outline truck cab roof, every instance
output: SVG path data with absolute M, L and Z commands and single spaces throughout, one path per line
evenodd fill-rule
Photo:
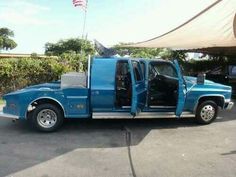
M 108 57 L 96 56 L 92 59 L 101 59 L 108 60 L 106 59 L 121 60 L 133 60 L 140 61 L 149 62 L 153 61 L 158 62 L 162 62 L 173 63 L 169 60 L 165 60 L 161 58 L 152 59 L 144 58 L 136 58 L 120 57 L 114 57 L 116 56 Z

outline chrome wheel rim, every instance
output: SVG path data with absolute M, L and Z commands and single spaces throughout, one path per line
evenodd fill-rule
M 57 117 L 56 113 L 53 110 L 49 109 L 44 109 L 40 111 L 37 116 L 37 121 L 40 126 L 44 128 L 49 128 L 53 127 L 56 123 L 57 121 Z
M 210 121 L 213 117 L 214 119 L 215 113 L 215 108 L 211 105 L 205 105 L 201 110 L 200 114 L 201 118 L 205 121 Z

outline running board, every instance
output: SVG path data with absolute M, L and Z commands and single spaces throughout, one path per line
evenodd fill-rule
M 161 109 L 164 108 L 162 109 L 170 108 L 168 109 L 172 108 L 176 108 L 176 106 L 149 106 L 150 108 L 155 109 Z
M 142 112 L 138 114 L 138 115 L 134 117 L 128 112 L 94 112 L 92 116 L 93 119 L 146 119 L 163 118 L 177 118 L 177 115 L 176 117 L 175 112 Z M 190 112 L 183 112 L 180 117 L 187 118 L 191 118 L 196 116 Z

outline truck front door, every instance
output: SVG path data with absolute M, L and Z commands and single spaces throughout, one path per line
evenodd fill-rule
M 178 78 L 178 98 L 176 110 L 176 116 L 179 117 L 182 113 L 184 108 L 186 95 L 186 87 L 183 76 L 182 75 L 180 67 L 177 60 L 174 60 L 173 62 L 175 66 L 177 72 Z

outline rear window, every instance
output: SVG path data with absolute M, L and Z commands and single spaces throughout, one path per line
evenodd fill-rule
M 158 72 L 159 75 L 163 75 L 175 78 L 179 77 L 177 75 L 176 69 L 169 63 L 165 63 L 155 62 L 156 63 L 151 63 L 151 67 L 153 67 L 156 72 Z

